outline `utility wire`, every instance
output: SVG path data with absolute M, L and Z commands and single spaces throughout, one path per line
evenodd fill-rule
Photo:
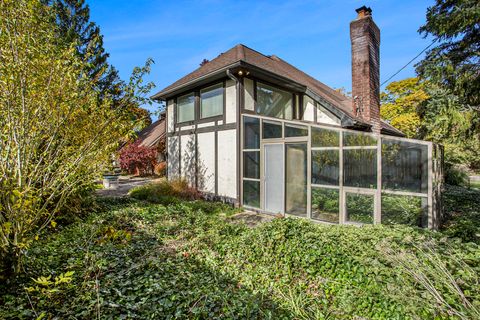
M 380 86 L 382 86 L 389 81 L 398 74 L 415 60 L 428 49 L 437 41 L 435 40 L 433 40 L 431 44 L 430 44 L 425 48 L 418 54 L 413 58 L 406 64 L 395 73 L 386 80 L 383 82 L 382 82 Z

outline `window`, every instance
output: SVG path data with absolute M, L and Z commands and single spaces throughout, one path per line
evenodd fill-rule
M 344 185 L 349 187 L 370 188 L 376 189 L 377 185 L 377 153 L 376 149 L 343 149 L 343 165 Z
M 223 114 L 224 98 L 224 92 L 223 83 L 220 83 L 201 90 L 200 93 L 200 118 L 207 118 L 221 115 Z
M 311 136 L 312 142 L 312 147 L 339 147 L 339 132 L 337 131 L 330 130 L 319 128 L 312 127 L 312 138 Z
M 311 196 L 312 218 L 317 220 L 329 222 L 334 223 L 339 223 L 339 190 L 335 189 L 330 189 L 313 187 L 311 190 L 312 192 Z
M 381 219 L 383 224 L 403 224 L 422 227 L 422 226 L 428 226 L 427 197 L 422 197 L 399 195 L 387 194 L 383 193 L 381 197 Z
M 195 118 L 195 97 L 194 93 L 190 93 L 188 94 L 177 98 L 177 122 L 180 123 L 189 121 L 193 121 Z
M 256 111 L 257 113 L 262 115 L 284 119 L 293 119 L 293 97 L 292 93 L 261 83 L 257 83 L 256 90 L 257 90 Z
M 282 138 L 282 125 L 281 123 L 273 122 L 263 121 L 263 134 L 262 138 L 265 139 L 278 138 Z
M 347 222 L 361 223 L 366 224 L 372 224 L 374 220 L 373 218 L 374 208 L 374 195 L 364 194 L 348 193 L 347 191 L 346 196 L 346 218 Z
M 258 118 L 244 117 L 244 149 L 260 149 L 260 121 Z
M 308 128 L 306 127 L 297 127 L 285 125 L 285 137 L 299 137 L 308 136 Z
M 243 152 L 244 158 L 243 162 L 244 172 L 244 177 L 247 178 L 256 179 L 260 179 L 260 151 L 245 151 Z
M 339 150 L 312 150 L 312 157 L 311 159 L 312 163 L 311 174 L 312 184 L 327 185 L 339 186 Z

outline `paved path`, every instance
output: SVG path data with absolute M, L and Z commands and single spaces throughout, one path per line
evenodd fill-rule
M 97 195 L 104 197 L 123 197 L 128 195 L 129 190 L 135 187 L 143 185 L 151 182 L 159 178 L 145 177 L 121 176 L 120 175 L 118 187 L 115 189 L 100 189 L 96 191 Z
M 231 222 L 236 223 L 244 223 L 249 227 L 254 227 L 262 223 L 272 221 L 275 217 L 275 216 L 267 214 L 260 213 L 249 211 L 245 211 L 240 213 L 236 214 L 229 218 Z

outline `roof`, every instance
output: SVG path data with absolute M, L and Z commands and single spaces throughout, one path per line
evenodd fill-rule
M 178 92 L 182 89 L 201 79 L 207 78 L 220 73 L 225 73 L 228 69 L 239 66 L 260 68 L 261 69 L 296 83 L 305 88 L 306 92 L 319 98 L 338 109 L 360 124 L 364 122 L 353 114 L 352 103 L 352 99 L 333 89 L 302 71 L 275 55 L 267 56 L 244 45 L 238 44 L 197 69 L 176 81 L 151 97 L 154 99 L 165 99 Z M 382 121 L 380 126 L 391 134 L 400 135 L 404 135 L 399 131 L 387 123 Z
M 150 125 L 142 130 L 138 135 L 136 142 L 139 142 L 139 146 L 150 147 L 155 147 L 161 139 L 166 137 L 166 124 L 165 117 L 161 116 L 158 120 L 154 122 Z

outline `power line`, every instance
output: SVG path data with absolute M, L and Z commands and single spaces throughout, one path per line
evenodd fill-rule
M 380 86 L 382 86 L 389 81 L 398 74 L 415 60 L 429 48 L 437 41 L 435 40 L 433 40 L 431 44 L 430 44 L 425 48 L 418 54 L 413 58 L 406 64 L 395 73 L 382 83 L 381 84 Z

